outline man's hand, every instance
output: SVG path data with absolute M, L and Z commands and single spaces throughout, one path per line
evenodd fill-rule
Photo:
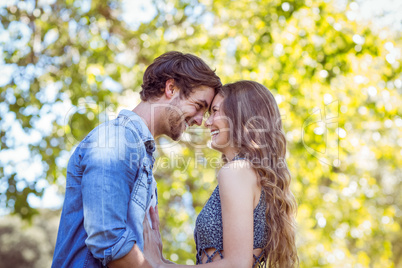
M 145 217 L 143 222 L 144 236 L 144 255 L 146 259 L 153 267 L 157 267 L 164 263 L 164 259 L 162 255 L 162 243 L 161 236 L 159 230 L 159 219 L 157 206 L 155 210 L 151 205 L 150 211 L 150 215 L 152 224 L 152 230 L 150 227 L 147 217 Z
M 158 206 L 155 206 L 155 210 L 151 205 L 150 210 L 150 216 L 152 224 L 152 230 L 156 232 L 153 233 L 155 234 L 158 241 L 158 245 L 161 253 L 162 255 L 162 250 L 163 246 L 160 231 L 160 223 L 159 219 Z

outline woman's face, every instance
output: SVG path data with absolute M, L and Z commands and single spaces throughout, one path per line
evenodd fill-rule
M 211 112 L 209 118 L 205 121 L 205 126 L 210 129 L 211 133 L 211 147 L 225 154 L 225 152 L 230 146 L 230 120 L 225 115 L 222 109 L 221 110 L 221 105 L 224 99 L 222 95 L 219 94 L 214 97 L 211 107 Z

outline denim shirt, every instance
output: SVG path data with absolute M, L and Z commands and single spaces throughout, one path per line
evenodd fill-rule
M 122 110 L 116 119 L 103 123 L 89 133 L 87 137 L 80 143 L 69 160 L 67 172 L 65 199 L 61 217 L 53 260 L 52 267 L 99 267 L 106 266 L 110 261 L 124 257 L 136 243 L 143 252 L 144 243 L 143 238 L 143 222 L 146 210 L 152 199 L 157 198 L 157 193 L 152 191 L 154 181 L 152 170 L 154 162 L 153 153 L 155 149 L 154 140 L 148 128 L 138 115 L 131 111 Z

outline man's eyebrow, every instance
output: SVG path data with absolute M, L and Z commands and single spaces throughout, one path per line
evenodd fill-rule
M 209 106 L 208 104 L 205 100 L 201 100 L 199 101 L 198 101 L 200 105 L 204 108 L 207 108 L 208 110 Z

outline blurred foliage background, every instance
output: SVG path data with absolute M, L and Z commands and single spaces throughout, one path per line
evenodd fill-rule
M 380 26 L 374 22 L 375 17 L 365 18 L 360 2 L 341 0 L 262 0 L 258 1 L 244 0 L 156 0 L 152 1 L 86 0 L 0 0 L 0 214 L 0 267 L 48 267 L 51 262 L 64 192 L 67 162 L 76 145 L 98 124 L 114 118 L 122 108 L 132 109 L 139 101 L 138 95 L 144 70 L 154 58 L 167 51 L 176 50 L 197 54 L 216 70 L 224 83 L 245 79 L 255 80 L 267 86 L 274 94 L 281 110 L 289 149 L 287 161 L 293 176 L 293 190 L 298 201 L 298 251 L 302 267 L 402 267 L 402 196 L 402 117 L 402 39 L 401 28 Z M 195 218 L 216 185 L 215 174 L 219 154 L 206 147 L 209 136 L 203 128 L 190 128 L 178 144 L 159 137 L 155 173 L 159 189 L 159 207 L 165 256 L 177 262 L 191 264 L 195 262 L 195 247 L 192 234 Z M 389 0 L 388 13 L 401 14 L 401 3 Z M 379 11 L 378 17 L 386 16 Z

